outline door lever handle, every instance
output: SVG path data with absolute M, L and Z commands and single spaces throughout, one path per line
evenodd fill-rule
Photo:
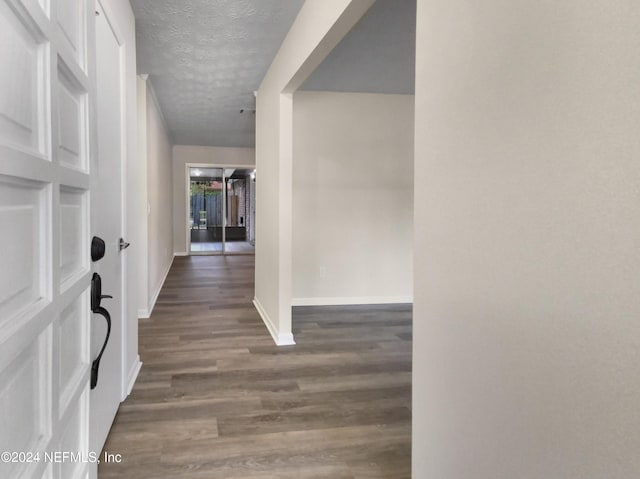
M 110 337 L 111 329 L 111 318 L 109 313 L 104 307 L 98 306 L 93 312 L 102 316 L 103 316 L 106 321 L 107 325 L 107 329 L 105 339 L 103 344 L 98 355 L 92 362 L 91 368 L 90 387 L 91 390 L 95 389 L 97 385 L 100 362 L 103 354 L 105 350 Z
M 131 245 L 122 238 L 120 238 L 119 243 L 119 250 L 121 251 L 129 247 Z
M 108 343 L 111 331 L 111 317 L 108 311 L 101 306 L 101 300 L 107 298 L 114 298 L 110 295 L 103 295 L 101 288 L 101 278 L 99 274 L 94 272 L 91 283 L 91 311 L 96 314 L 103 316 L 106 321 L 107 325 L 106 337 L 98 355 L 93 361 L 91 367 L 90 389 L 94 390 L 97 385 L 99 368 L 101 359 Z
M 101 278 L 99 274 L 94 272 L 91 282 L 91 308 L 92 312 L 96 312 L 96 311 L 101 305 L 101 299 L 111 299 L 114 297 L 111 295 L 106 295 L 102 294 L 101 283 Z

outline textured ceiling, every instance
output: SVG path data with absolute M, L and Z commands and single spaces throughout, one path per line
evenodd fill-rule
M 255 128 L 255 116 L 251 111 L 240 114 L 241 109 L 253 109 L 255 104 L 254 94 L 305 0 L 131 0 L 136 19 L 138 71 L 149 75 L 175 144 L 219 146 L 254 146 Z
M 253 96 L 305 0 L 130 0 L 136 17 L 138 72 L 149 74 L 152 83 L 175 144 L 189 145 L 253 147 L 255 143 L 255 100 Z M 363 18 L 329 55 L 301 88 L 307 90 L 346 91 L 385 93 L 414 93 L 416 0 L 378 0 Z
M 354 28 L 336 47 L 302 86 L 302 90 L 314 90 L 381 93 L 414 94 L 415 83 L 416 0 L 378 0 Z

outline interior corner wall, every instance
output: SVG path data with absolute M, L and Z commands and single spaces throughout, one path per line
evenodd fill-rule
M 151 312 L 173 259 L 173 224 L 172 147 L 170 137 L 161 112 L 148 81 L 147 84 L 147 169 L 148 223 L 148 284 L 147 289 L 149 312 Z
M 333 0 L 320 2 L 305 2 L 262 82 L 257 93 L 256 131 L 257 201 L 256 219 L 255 304 L 277 345 L 293 344 L 291 324 L 292 232 L 292 111 L 291 95 L 362 16 L 374 2 L 370 0 Z
M 188 163 L 208 165 L 215 165 L 234 166 L 246 168 L 255 167 L 255 148 L 216 147 L 181 145 L 174 145 L 173 150 L 173 186 L 173 242 L 175 255 L 188 255 L 186 235 L 187 231 L 186 200 L 186 167 Z
M 640 67 L 640 35 L 640 6 L 637 2 L 490 0 L 479 6 L 461 0 L 418 0 L 417 24 L 415 198 L 415 278 L 413 386 L 413 477 L 458 479 L 539 478 L 589 479 L 638 477 L 640 469 L 640 385 L 638 369 L 640 359 Z
M 412 301 L 413 285 L 413 221 L 414 97 L 410 95 L 392 95 L 357 93 L 311 92 L 306 91 L 294 94 L 293 122 L 293 305 L 304 305 L 399 303 Z

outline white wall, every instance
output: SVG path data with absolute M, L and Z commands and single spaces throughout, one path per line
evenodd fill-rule
M 147 147 L 147 75 L 139 75 L 137 79 L 137 86 L 138 156 L 136 164 L 137 187 L 130 201 L 135 203 L 138 214 L 136 229 L 137 233 L 135 240 L 131 239 L 131 245 L 128 249 L 128 253 L 135 252 L 138 273 L 137 282 L 137 300 L 138 316 L 144 318 L 150 315 L 149 306 L 148 283 L 149 274 L 148 269 L 148 208 Z
M 249 148 L 211 147 L 199 146 L 174 145 L 173 150 L 173 239 L 175 254 L 184 255 L 188 254 L 186 237 L 187 229 L 186 204 L 186 164 L 190 163 L 246 167 L 255 167 L 255 149 Z
M 293 305 L 300 305 L 411 302 L 413 290 L 413 224 L 414 96 L 404 95 L 316 92 L 305 91 L 294 94 L 293 116 Z
M 147 217 L 146 245 L 147 249 L 147 275 L 140 280 L 143 285 L 144 296 L 141 302 L 140 317 L 148 317 L 151 313 L 173 259 L 173 193 L 172 147 L 169 133 L 149 80 L 146 80 L 146 86 L 140 84 L 140 94 L 145 96 L 143 100 L 139 98 L 139 102 L 145 101 L 146 121 L 146 193 L 147 209 L 146 214 L 140 217 Z M 138 108 L 143 108 L 141 103 Z
M 139 144 L 138 153 L 140 160 L 141 179 L 137 192 L 137 201 L 143 210 L 138 218 L 139 241 L 142 247 L 139 263 L 138 286 L 139 290 L 138 315 L 142 318 L 148 318 L 151 314 L 173 259 L 173 177 L 171 140 L 167 126 L 147 75 L 139 75 L 138 80 L 138 128 Z
M 415 264 L 413 477 L 459 479 L 638 478 L 640 463 L 640 132 L 640 6 L 637 2 L 583 1 L 488 0 L 479 7 L 462 0 L 418 0 L 416 111 L 415 222 Z
M 327 0 L 320 2 L 305 2 L 260 86 L 257 96 L 256 129 L 257 192 L 255 305 L 276 343 L 281 345 L 294 343 L 291 328 L 292 274 L 292 201 L 293 109 L 292 94 L 368 9 L 373 4 L 373 0 Z

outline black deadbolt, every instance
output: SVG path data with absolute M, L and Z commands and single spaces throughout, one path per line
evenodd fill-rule
M 104 240 L 96 236 L 93 236 L 91 244 L 91 258 L 93 262 L 95 262 L 103 258 L 105 254 L 105 244 Z

